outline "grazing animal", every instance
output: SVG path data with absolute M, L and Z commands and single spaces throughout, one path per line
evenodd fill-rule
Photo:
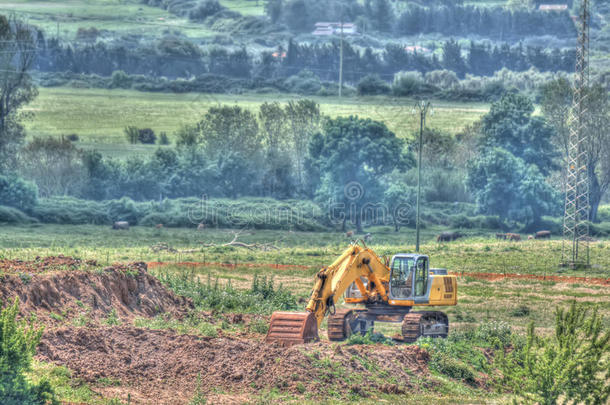
M 158 224 L 154 227 L 157 229 L 161 229 L 163 228 L 163 224 Z
M 547 230 L 544 230 L 536 232 L 535 237 L 535 239 L 550 239 L 551 235 L 551 232 Z
M 496 234 L 496 239 L 499 239 L 506 240 L 507 236 L 507 234 L 503 233 L 496 233 L 495 236 Z
M 459 232 L 443 232 L 437 236 L 437 242 L 447 242 L 452 241 L 464 236 L 464 235 Z
M 364 235 L 364 241 L 368 242 L 369 241 L 371 240 L 372 236 L 372 234 L 370 233 L 368 233 Z
M 117 230 L 128 230 L 129 228 L 129 223 L 126 221 L 117 221 L 113 223 L 112 229 Z
M 203 230 L 205 228 L 205 224 L 202 222 L 198 224 L 197 229 L 199 231 Z
M 528 239 L 527 237 L 528 240 L 533 240 L 534 238 L 534 236 L 532 235 L 528 235 Z
M 354 233 L 353 231 L 347 231 L 345 234 L 347 238 L 349 238 L 353 237 Z
M 511 233 L 507 233 L 506 236 L 510 241 L 521 241 L 521 236 L 519 234 Z

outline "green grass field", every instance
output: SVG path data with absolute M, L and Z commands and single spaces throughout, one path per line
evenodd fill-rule
M 95 28 L 121 34 L 135 34 L 156 37 L 162 35 L 165 30 L 178 30 L 190 37 L 197 38 L 214 34 L 199 24 L 189 22 L 188 19 L 179 17 L 160 8 L 147 6 L 136 0 L 70 0 L 52 1 L 30 0 L 10 0 L 0 3 L 0 13 L 14 13 L 28 22 L 45 30 L 49 36 L 58 36 L 63 40 L 74 41 L 78 28 Z
M 248 243 L 270 243 L 277 246 L 278 250 L 261 251 L 227 246 L 203 247 L 202 244 L 220 244 L 230 242 L 233 238 L 235 230 L 217 229 L 172 228 L 132 227 L 128 232 L 114 231 L 108 226 L 82 225 L 34 225 L 17 227 L 5 226 L 0 234 L 0 256 L 7 258 L 31 259 L 35 257 L 62 254 L 88 259 L 94 259 L 103 264 L 110 264 L 117 261 L 159 261 L 170 262 L 193 261 L 199 262 L 293 264 L 311 266 L 312 271 L 330 263 L 343 252 L 350 242 L 342 232 L 303 232 L 260 230 L 247 230 L 240 233 L 239 240 Z M 610 242 L 602 240 L 591 244 L 591 256 L 592 268 L 585 271 L 575 271 L 558 268 L 561 257 L 561 240 L 526 240 L 518 243 L 494 240 L 494 231 L 466 231 L 468 238 L 449 243 L 440 244 L 435 241 L 435 235 L 441 232 L 441 228 L 428 228 L 423 230 L 421 252 L 430 256 L 432 266 L 444 268 L 456 272 L 478 272 L 607 277 L 610 269 Z M 388 256 L 398 253 L 414 251 L 415 235 L 413 229 L 403 229 L 396 234 L 389 226 L 366 229 L 374 234 L 371 245 L 378 254 Z M 152 246 L 162 242 L 179 251 L 153 250 Z
M 155 150 L 156 146 L 129 145 L 122 130 L 127 126 L 150 127 L 157 133 L 164 131 L 173 139 L 173 134 L 181 125 L 196 123 L 205 113 L 210 106 L 221 104 L 239 105 L 255 111 L 261 103 L 277 101 L 283 103 L 303 97 L 294 95 L 277 94 L 257 95 L 253 94 L 231 95 L 193 93 L 180 94 L 139 92 L 128 90 L 82 89 L 60 87 L 56 88 L 39 88 L 40 94 L 24 111 L 35 113 L 33 119 L 26 122 L 26 128 L 29 136 L 56 136 L 77 133 L 81 139 L 79 146 L 86 148 L 95 148 L 111 155 L 123 155 L 137 153 L 149 153 Z M 385 122 L 399 136 L 408 136 L 418 128 L 419 119 L 412 111 L 414 101 L 410 99 L 396 99 L 381 97 L 332 98 L 312 97 L 316 102 L 320 103 L 322 112 L 332 117 L 337 116 L 357 115 Z M 479 103 L 453 103 L 437 101 L 433 103 L 434 113 L 427 118 L 427 126 L 455 133 L 477 120 L 488 111 L 488 105 Z

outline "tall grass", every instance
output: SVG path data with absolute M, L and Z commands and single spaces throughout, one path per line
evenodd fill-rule
M 297 302 L 295 297 L 281 286 L 275 287 L 273 277 L 268 278 L 255 275 L 250 289 L 246 290 L 235 289 L 229 280 L 226 284 L 221 285 L 217 277 L 213 282 L 210 273 L 204 283 L 193 271 L 178 273 L 166 271 L 160 271 L 155 274 L 161 281 L 177 294 L 191 298 L 196 306 L 201 309 L 228 312 L 232 311 L 246 313 L 269 314 L 277 310 L 297 310 Z

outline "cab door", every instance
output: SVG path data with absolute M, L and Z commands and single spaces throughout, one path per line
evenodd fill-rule
M 414 301 L 419 302 L 427 302 L 429 297 L 428 287 L 429 281 L 429 267 L 428 258 L 424 256 L 417 257 L 417 260 L 415 266 L 415 272 L 413 289 Z

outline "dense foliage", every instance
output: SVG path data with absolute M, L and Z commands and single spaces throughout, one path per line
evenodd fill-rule
M 52 389 L 48 381 L 44 380 L 37 384 L 32 384 L 26 377 L 25 373 L 31 370 L 32 359 L 42 335 L 42 329 L 37 329 L 25 321 L 17 321 L 17 315 L 19 311 L 19 302 L 17 298 L 14 303 L 2 309 L 0 316 L 0 397 L 5 405 L 37 405 L 58 404 L 54 397 Z
M 610 331 L 604 325 L 603 320 L 596 308 L 592 311 L 583 305 L 573 302 L 568 310 L 557 308 L 555 316 L 555 328 L 553 336 L 545 337 L 536 334 L 533 322 L 529 324 L 526 344 L 506 354 L 500 352 L 498 363 L 502 372 L 502 383 L 507 385 L 525 401 L 551 405 L 560 403 L 569 404 L 585 403 L 592 404 L 605 404 L 610 397 Z

